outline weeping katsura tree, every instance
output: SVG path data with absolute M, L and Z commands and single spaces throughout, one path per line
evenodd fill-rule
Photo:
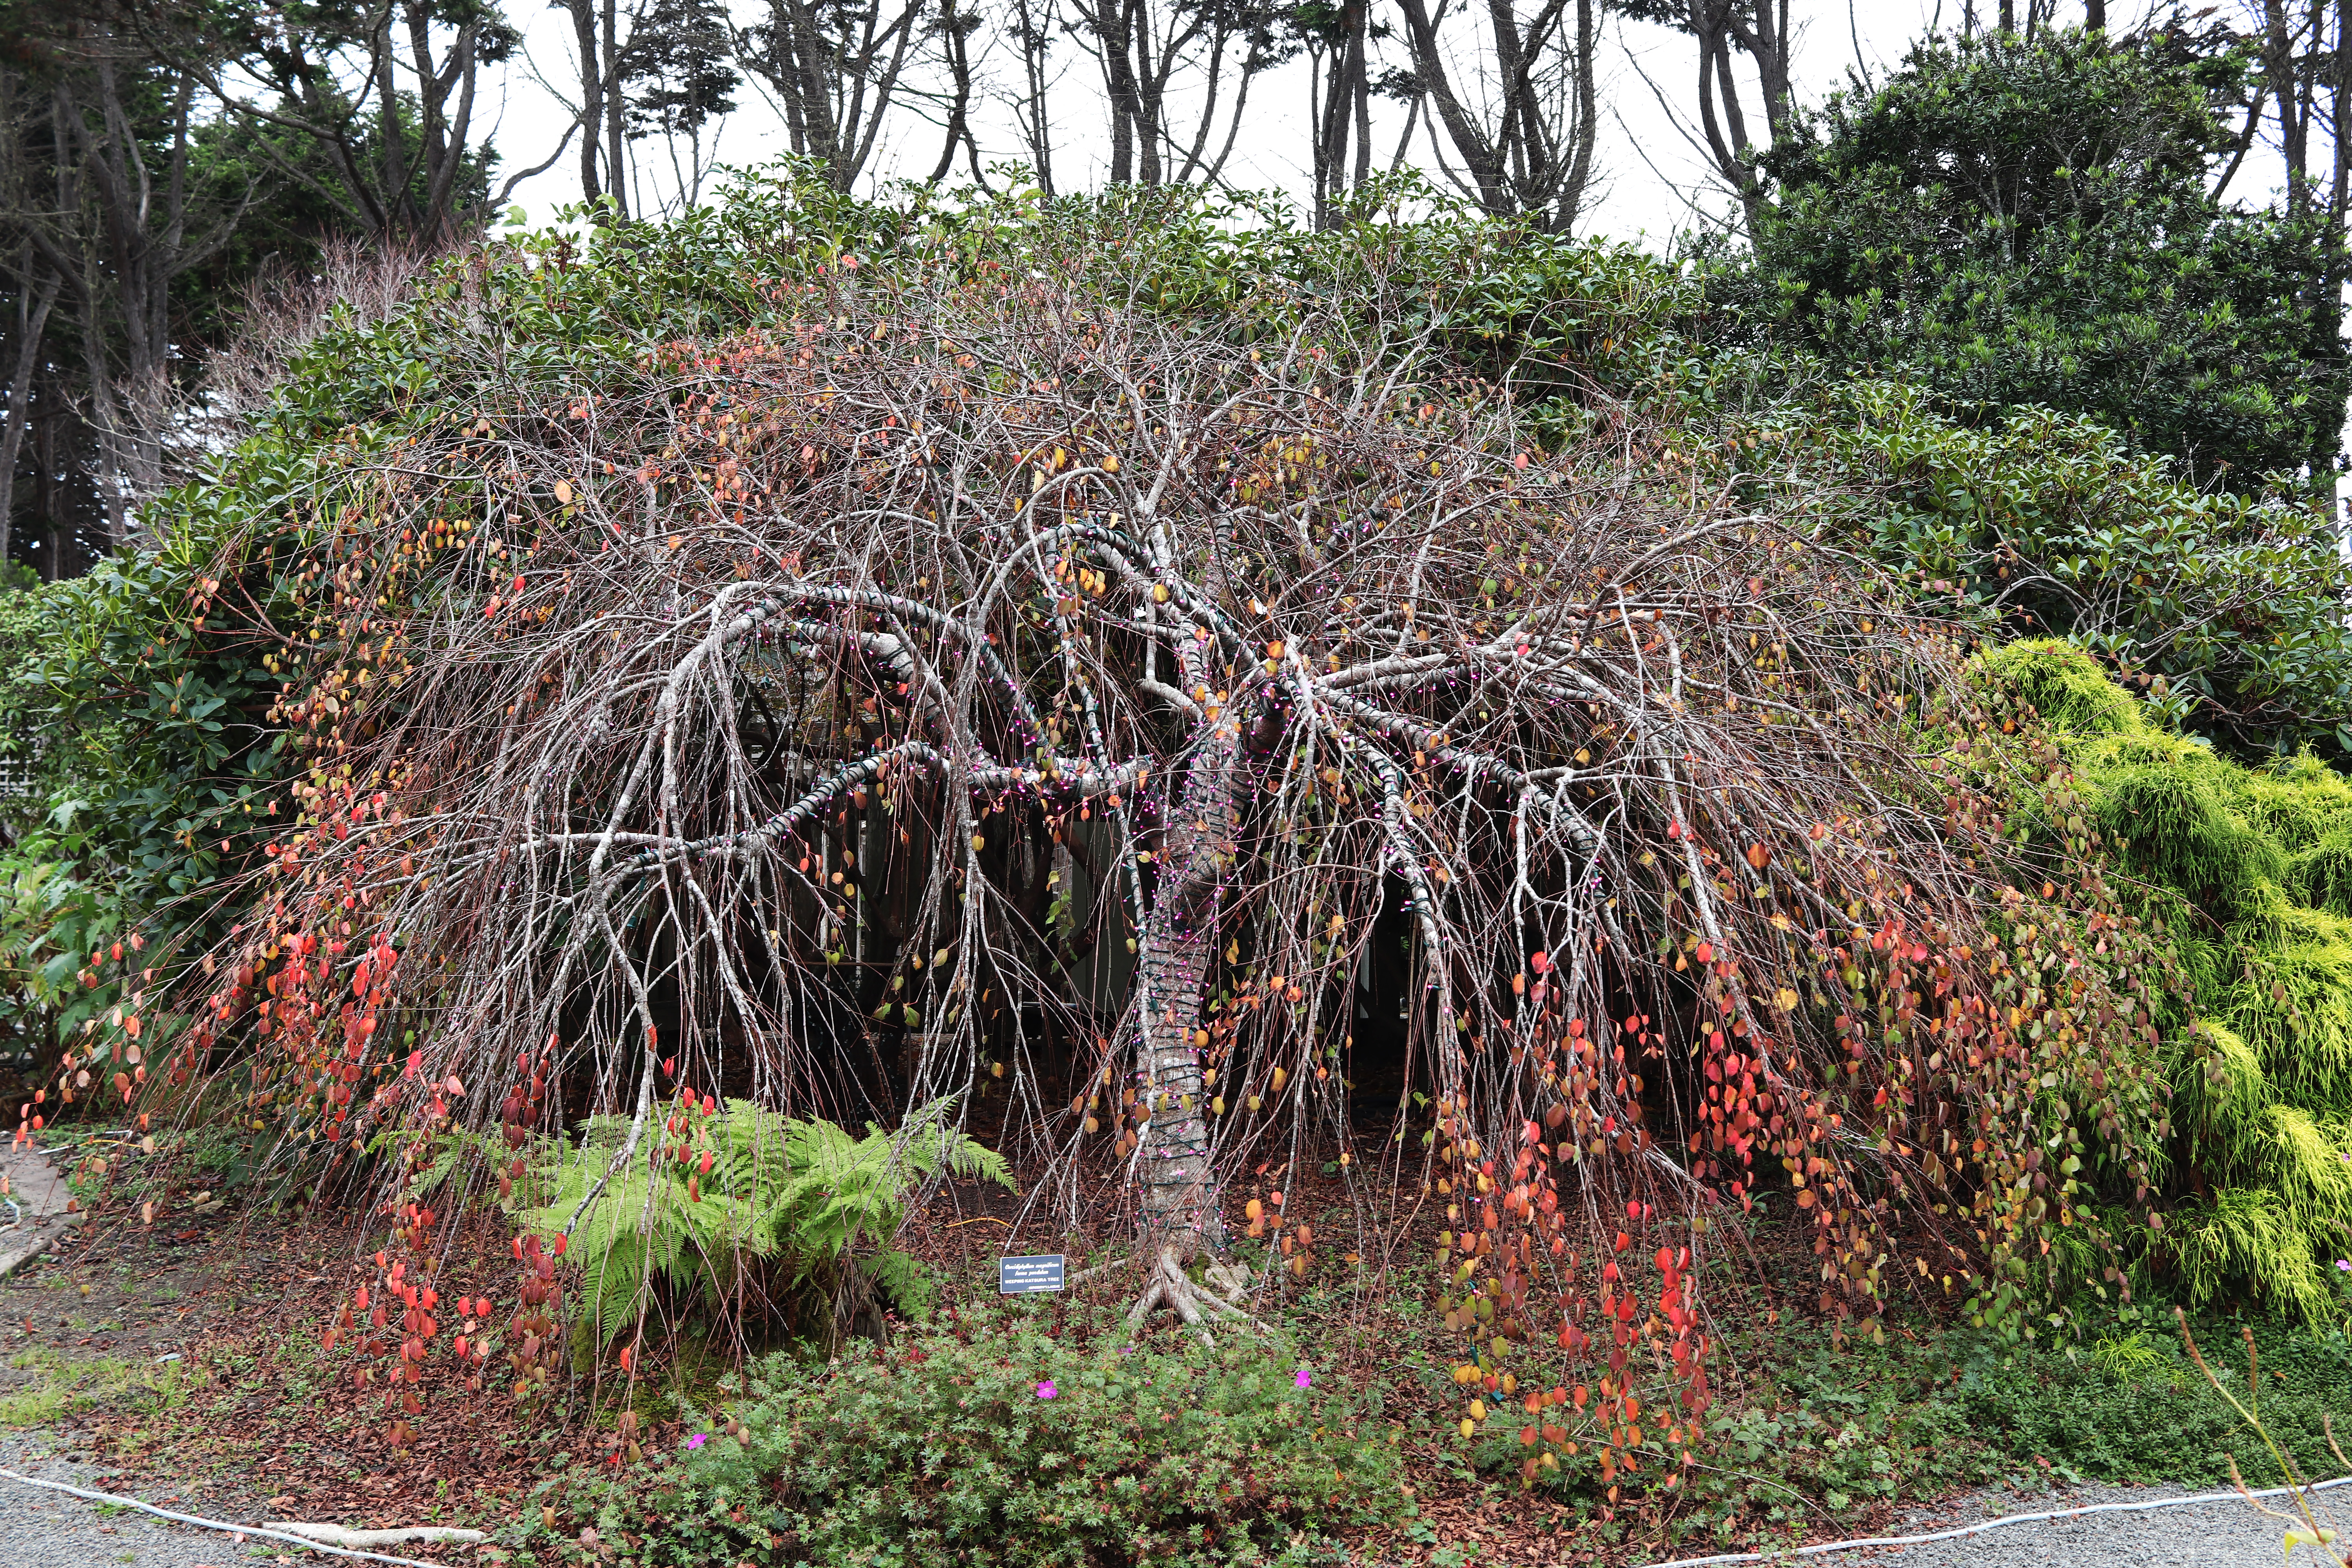
M 1791 490 L 1701 486 L 1675 432 L 1603 408 L 1574 444 L 1539 451 L 1511 396 L 1364 322 L 1410 320 L 1412 301 L 1372 300 L 1239 342 L 1114 297 L 944 254 L 935 265 L 817 262 L 771 288 L 766 320 L 617 363 L 521 352 L 515 326 L 462 287 L 422 293 L 403 330 L 481 345 L 461 399 L 321 450 L 299 498 L 255 519 L 198 585 L 208 636 L 268 639 L 284 683 L 275 713 L 310 761 L 232 942 L 187 971 L 196 1026 L 174 1045 L 170 1084 L 231 1084 L 299 1147 L 331 1159 L 388 1125 L 530 1135 L 595 1112 L 629 1121 L 608 1169 L 679 1155 L 694 1108 L 720 1092 L 790 1114 L 891 1115 L 941 1100 L 1012 1159 L 1045 1218 L 1131 1224 L 1139 1316 L 1162 1305 L 1200 1324 L 1251 1312 L 1227 1237 L 1244 1224 L 1303 1269 L 1311 1230 L 1237 1188 L 1244 1170 L 1335 1157 L 1383 1225 L 1426 1199 L 1444 1209 L 1442 1310 L 1480 1346 L 1534 1340 L 1625 1367 L 1645 1339 L 1703 1395 L 1706 1323 L 1695 1283 L 1720 1212 L 1788 1191 L 1821 1256 L 1824 1307 L 1872 1316 L 1898 1290 L 2017 1300 L 2049 1235 L 2092 1233 L 2091 1183 L 2132 1193 L 2161 1089 L 2143 1062 L 2135 937 L 2073 871 L 2021 865 L 1996 809 L 2024 732 L 1962 680 L 1961 654 L 1862 563 L 1813 535 Z M 1402 1027 L 1384 1105 L 1349 1100 L 1380 1007 Z M 1368 975 L 1403 973 L 1368 1012 Z

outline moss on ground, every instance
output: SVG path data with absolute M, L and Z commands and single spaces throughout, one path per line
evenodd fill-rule
M 29 1384 L 0 1394 L 0 1428 L 47 1426 L 88 1410 L 151 1398 L 165 1407 L 179 1403 L 188 1379 L 184 1363 L 176 1358 L 162 1364 L 144 1364 L 121 1357 L 77 1357 L 55 1348 L 35 1346 L 19 1352 L 6 1363 L 15 1370 L 32 1374 Z

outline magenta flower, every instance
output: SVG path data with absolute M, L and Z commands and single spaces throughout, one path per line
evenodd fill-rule
M 1309 1370 L 1302 1366 L 1297 1371 L 1295 1382 L 1297 1387 L 1303 1390 L 1308 1388 L 1311 1384 L 1311 1375 Z
M 689 1450 L 698 1449 L 709 1440 L 709 1433 L 698 1433 L 688 1438 L 686 1446 Z
M 1057 1396 L 1058 1391 L 1055 1384 L 1049 1379 L 1039 1383 L 1035 1389 L 1036 1397 L 1043 1399 L 1052 1399 Z
M 2336 1266 L 2340 1271 L 2352 1272 L 2352 1259 L 2338 1258 L 2336 1262 Z

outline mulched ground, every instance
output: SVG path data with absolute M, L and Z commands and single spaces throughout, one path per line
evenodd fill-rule
M 431 1363 L 424 1386 L 429 1409 L 408 1446 L 388 1443 L 383 1392 L 355 1389 L 344 1367 L 320 1352 L 320 1334 L 360 1276 L 370 1236 L 340 1214 L 300 1217 L 216 1215 L 166 1228 L 100 1221 L 47 1260 L 0 1285 L 0 1338 L 10 1363 L 0 1371 L 0 1398 L 80 1377 L 86 1388 L 121 1384 L 123 1373 L 91 1379 L 83 1366 L 127 1361 L 131 1373 L 165 1384 L 160 1393 L 131 1386 L 64 1421 L 121 1473 L 117 1486 L 221 1519 L 324 1521 L 365 1528 L 512 1519 L 523 1493 L 559 1447 L 587 1453 L 598 1445 L 584 1421 L 520 1405 L 504 1390 L 467 1394 L 443 1360 Z M 467 1235 L 439 1284 L 446 1297 L 480 1289 L 513 1303 L 515 1275 L 501 1243 L 483 1229 Z

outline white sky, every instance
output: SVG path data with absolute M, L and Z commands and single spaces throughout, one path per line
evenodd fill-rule
M 1695 97 L 1696 43 L 1666 29 L 1610 17 L 1601 51 L 1603 131 L 1596 158 L 1597 198 L 1588 203 L 1588 230 L 1662 247 L 1690 218 L 1684 194 L 1702 185 L 1707 165 L 1659 103 L 1651 82 L 1685 116 Z M 1948 30 L 1958 26 L 1960 0 L 1795 0 L 1799 97 L 1808 103 L 1843 83 L 1859 58 L 1874 73 L 1886 69 L 1938 18 Z M 551 8 L 530 14 L 520 0 L 512 19 L 525 29 L 525 52 L 490 86 L 488 123 L 506 170 L 530 166 L 545 157 L 570 117 L 558 94 L 576 85 L 571 18 Z M 1239 187 L 1281 189 L 1302 200 L 1308 190 L 1307 65 L 1301 58 L 1259 78 L 1227 181 Z M 1108 174 L 1097 72 L 1072 39 L 1055 48 L 1066 71 L 1053 118 L 1067 129 L 1056 152 L 1056 183 L 1065 190 L 1093 187 Z M 728 163 L 755 163 L 787 149 L 781 122 L 754 85 L 747 82 L 723 130 L 719 156 Z M 1018 60 L 1001 44 L 975 60 L 989 102 L 974 108 L 983 161 L 1015 158 L 1022 150 L 1010 116 L 996 97 L 1017 77 Z M 513 194 L 537 224 L 579 196 L 577 148 Z M 928 174 L 939 153 L 940 132 L 907 114 L 885 173 Z M 1378 159 L 1385 165 L 1403 121 L 1403 106 L 1376 99 L 1374 137 Z M 646 174 L 667 167 L 657 142 L 635 144 Z M 1402 65 L 1404 51 L 1391 39 L 1383 51 L 1387 64 Z M 2110 6 L 2116 21 L 2137 7 L 2123 0 Z M 1416 136 L 1415 156 L 1427 166 L 1426 133 Z M 737 0 L 739 22 L 751 20 L 752 0 Z M 1751 120 L 1761 125 L 1751 84 L 1747 100 Z M 2061 16 L 2075 20 L 2080 6 L 2068 3 Z

